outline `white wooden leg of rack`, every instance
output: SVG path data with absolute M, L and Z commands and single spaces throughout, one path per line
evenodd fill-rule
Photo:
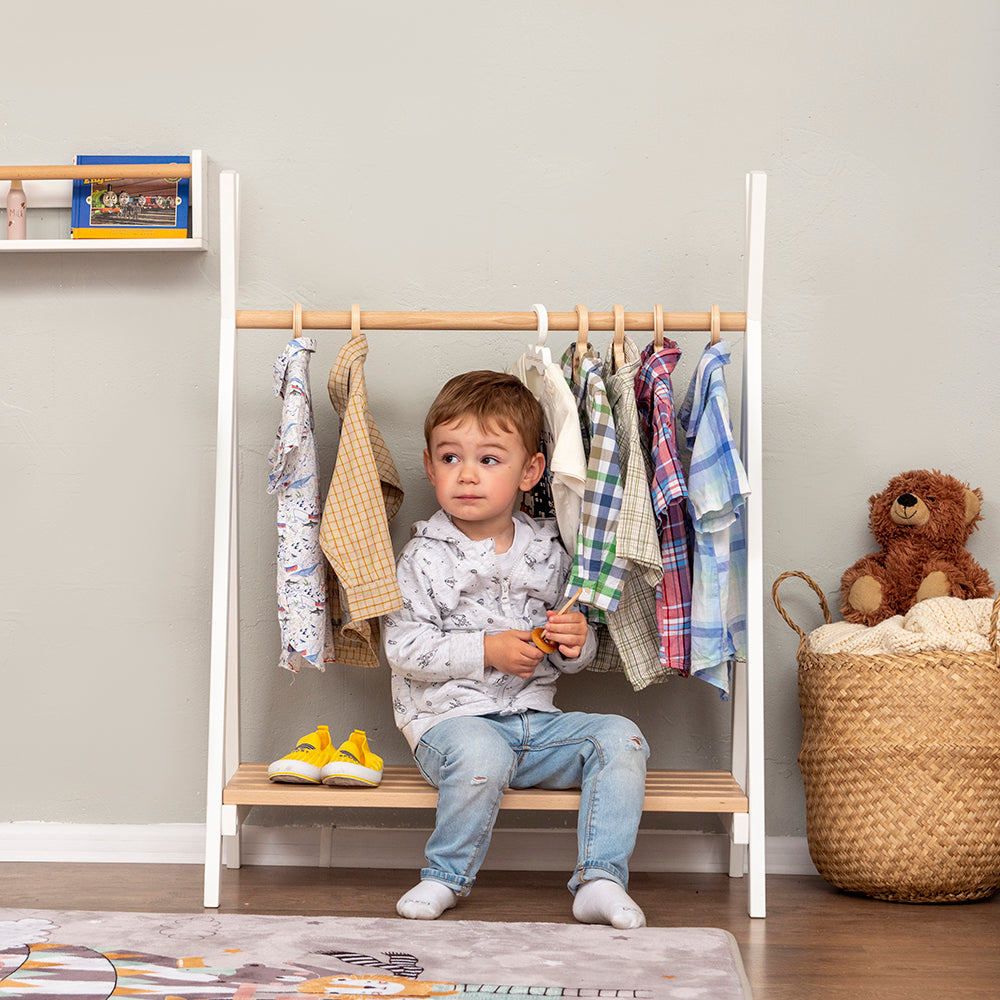
M 247 806 L 222 805 L 223 860 L 227 869 L 237 869 L 241 867 L 242 825 L 250 811 L 251 807 Z
M 320 827 L 319 855 L 318 866 L 324 868 L 329 868 L 333 867 L 333 843 L 334 827 L 325 825 Z
M 746 744 L 748 812 L 748 912 L 751 917 L 764 917 L 766 912 L 765 886 L 764 749 L 763 559 L 762 331 L 761 327 L 766 195 L 766 173 L 754 172 L 747 175 L 747 203 L 745 264 L 746 314 L 745 355 L 741 431 L 743 457 L 752 491 L 747 504 L 747 547 L 748 569 L 747 589 Z
M 236 306 L 238 239 L 228 236 L 237 233 L 238 178 L 234 172 L 224 171 L 220 177 L 220 262 L 221 304 L 213 584 L 209 685 L 208 756 L 204 890 L 204 907 L 219 907 L 223 829 L 225 810 L 222 801 L 224 786 L 235 771 L 239 760 L 238 654 L 239 605 L 237 559 L 237 518 L 236 335 Z
M 241 867 L 241 839 L 238 834 L 232 837 L 223 837 L 223 844 L 222 858 L 224 866 L 227 870 L 238 869 Z
M 733 776 L 745 793 L 747 786 L 747 705 L 746 664 L 736 663 L 733 670 L 732 687 L 732 727 L 731 768 Z M 734 814 L 728 827 L 729 837 L 729 877 L 743 877 L 745 868 L 748 838 L 748 816 L 744 814 Z

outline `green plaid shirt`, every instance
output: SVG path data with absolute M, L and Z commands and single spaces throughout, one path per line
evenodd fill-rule
M 590 350 L 583 358 L 574 377 L 573 364 L 576 342 L 562 356 L 562 368 L 578 406 L 587 464 L 587 477 L 576 550 L 567 592 L 584 587 L 579 602 L 601 612 L 613 611 L 619 604 L 628 561 L 617 551 L 620 510 L 623 496 L 614 419 L 600 372 L 600 357 Z M 587 614 L 591 622 L 604 621 L 604 615 Z

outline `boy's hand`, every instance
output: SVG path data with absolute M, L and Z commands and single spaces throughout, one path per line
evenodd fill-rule
M 532 676 L 543 655 L 531 640 L 530 632 L 515 630 L 509 630 L 501 633 L 487 634 L 484 638 L 484 655 L 485 663 L 503 673 L 515 675 L 526 679 Z
M 545 635 L 549 642 L 556 644 L 561 655 L 568 660 L 577 659 L 580 655 L 587 638 L 588 630 L 587 620 L 583 613 L 578 611 L 570 611 L 560 615 L 550 609 L 546 614 L 548 620 L 545 629 Z

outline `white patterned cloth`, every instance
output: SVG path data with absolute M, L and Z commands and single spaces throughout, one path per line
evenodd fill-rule
M 310 355 L 316 348 L 316 339 L 301 337 L 292 340 L 274 364 L 274 392 L 284 400 L 279 426 L 268 458 L 271 468 L 266 492 L 278 495 L 277 603 L 281 637 L 280 667 L 296 674 L 303 665 L 325 670 L 325 663 L 333 662 L 332 629 L 327 604 L 327 583 L 326 564 L 319 543 L 321 508 L 319 478 L 308 370 Z
M 447 718 L 497 714 L 508 715 L 531 710 L 553 712 L 556 682 L 562 673 L 576 673 L 590 664 L 597 647 L 591 628 L 579 657 L 568 661 L 557 650 L 544 656 L 530 678 L 504 673 L 485 663 L 485 636 L 513 629 L 527 631 L 546 622 L 545 610 L 553 608 L 564 591 L 570 560 L 560 541 L 555 520 L 535 522 L 519 511 L 514 513 L 515 539 L 507 573 L 499 564 L 493 539 L 471 540 L 456 528 L 445 511 L 439 510 L 430 519 L 414 524 L 412 537 L 401 553 L 396 567 L 404 605 L 382 617 L 385 653 L 392 672 L 393 708 L 397 725 L 413 750 L 425 731 Z

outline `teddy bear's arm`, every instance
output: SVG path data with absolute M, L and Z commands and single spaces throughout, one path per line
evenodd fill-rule
M 966 597 L 972 599 L 976 598 L 993 597 L 995 593 L 995 587 L 987 571 L 968 552 L 963 551 L 962 555 L 966 558 L 960 560 L 960 565 L 966 576 L 965 585 Z
M 937 554 L 926 560 L 921 568 L 921 582 L 912 603 L 935 597 L 947 596 L 969 599 L 993 596 L 994 591 L 992 582 L 988 574 L 972 557 L 968 552 L 961 550 L 950 558 Z

